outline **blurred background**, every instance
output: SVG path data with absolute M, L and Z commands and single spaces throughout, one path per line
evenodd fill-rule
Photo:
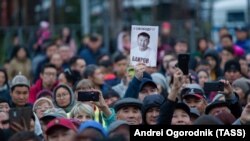
M 130 25 L 156 25 L 160 26 L 163 22 L 167 22 L 171 24 L 171 34 L 176 37 L 187 38 L 191 52 L 195 50 L 197 38 L 204 36 L 211 40 L 214 43 L 218 42 L 218 30 L 222 27 L 226 26 L 230 32 L 234 32 L 234 28 L 238 26 L 249 26 L 250 20 L 250 0 L 0 0 L 0 64 L 2 64 L 7 57 L 8 52 L 15 43 L 24 44 L 31 50 L 36 41 L 35 37 L 37 32 L 42 25 L 42 20 L 49 24 L 49 28 L 53 38 L 57 38 L 62 28 L 66 26 L 70 29 L 71 35 L 75 40 L 78 48 L 81 44 L 85 36 L 94 33 L 99 33 L 103 38 L 103 46 L 112 53 L 117 50 L 117 38 L 119 33 L 123 30 L 130 30 Z

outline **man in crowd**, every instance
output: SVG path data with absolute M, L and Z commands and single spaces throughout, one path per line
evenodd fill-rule
M 11 97 L 11 102 L 10 107 L 20 107 L 33 106 L 27 102 L 29 97 L 30 83 L 27 78 L 23 75 L 19 74 L 20 75 L 17 75 L 13 78 L 11 86 L 11 91 L 10 95 Z
M 48 123 L 46 131 L 47 139 L 47 141 L 73 141 L 77 132 L 77 128 L 75 126 L 69 119 L 63 118 L 56 118 Z
M 142 124 L 142 113 L 141 115 L 142 102 L 140 100 L 133 98 L 125 98 L 118 101 L 114 104 L 114 108 L 117 114 L 117 120 L 125 120 L 130 125 L 137 125 Z
M 46 64 L 42 70 L 42 72 L 40 74 L 40 80 L 39 78 L 36 82 L 30 89 L 29 101 L 30 103 L 34 103 L 36 99 L 38 93 L 42 90 L 47 89 L 53 91 L 53 90 L 57 84 L 58 83 L 57 80 L 57 70 L 55 66 L 51 64 Z

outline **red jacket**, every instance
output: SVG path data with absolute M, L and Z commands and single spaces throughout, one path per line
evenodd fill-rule
M 32 84 L 32 87 L 30 89 L 29 99 L 29 103 L 35 104 L 34 103 L 36 100 L 37 95 L 40 91 L 44 89 L 42 85 L 42 80 L 40 77 L 33 86 Z M 58 82 L 56 82 L 50 90 L 50 91 L 54 91 L 52 90 L 57 86 Z

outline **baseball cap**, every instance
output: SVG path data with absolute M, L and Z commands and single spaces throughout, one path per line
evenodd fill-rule
M 142 106 L 142 102 L 138 99 L 132 98 L 124 98 L 119 100 L 114 104 L 114 108 L 116 112 L 120 110 L 121 108 L 130 106 L 134 106 L 141 110 Z
M 108 130 L 108 132 L 109 134 L 114 131 L 119 127 L 123 125 L 125 125 L 129 126 L 129 125 L 126 121 L 122 120 L 117 120 L 113 122 L 112 122 L 109 127 Z
M 57 118 L 51 121 L 47 124 L 46 133 L 47 134 L 55 127 L 63 127 L 74 130 L 76 133 L 77 131 L 77 130 L 75 126 L 69 119 L 63 118 Z
M 28 79 L 23 75 L 20 73 L 14 77 L 11 82 L 11 89 L 12 89 L 17 86 L 28 86 L 26 87 L 30 88 L 30 83 Z
M 147 84 L 150 84 L 157 88 L 157 86 L 153 80 L 147 78 L 143 78 L 139 87 L 139 91 L 141 91 L 143 87 Z
M 188 84 L 183 90 L 182 88 L 181 94 L 181 98 L 182 100 L 187 97 L 189 96 L 193 96 L 198 98 L 202 98 L 206 99 L 206 97 L 204 91 L 201 87 L 200 85 L 196 84 Z
M 99 131 L 102 135 L 106 137 L 107 136 L 107 132 L 106 131 L 100 123 L 93 120 L 88 120 L 82 123 L 81 124 L 78 130 L 78 134 L 79 134 L 83 131 L 88 128 L 93 128 Z
M 43 120 L 58 118 L 67 118 L 67 114 L 66 113 L 63 109 L 59 108 L 51 108 L 53 109 L 49 109 L 45 111 L 43 117 L 42 116 L 40 120 L 44 121 Z

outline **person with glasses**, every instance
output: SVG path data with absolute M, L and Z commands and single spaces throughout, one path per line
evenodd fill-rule
M 33 106 L 33 111 L 37 116 L 40 120 L 41 117 L 43 117 L 44 113 L 46 110 L 54 108 L 54 106 L 51 100 L 45 97 L 44 97 L 37 99 Z
M 36 82 L 30 89 L 29 102 L 33 104 L 35 102 L 37 95 L 40 91 L 45 89 L 53 91 L 53 90 L 57 85 L 58 84 L 57 77 L 57 70 L 55 66 L 51 64 L 46 64 L 42 70 L 40 74 L 40 80 L 39 78 Z
M 67 114 L 69 116 L 71 110 L 76 103 L 75 95 L 74 94 L 71 88 L 68 86 L 64 84 L 60 84 L 54 89 L 53 96 L 53 102 L 55 106 L 55 107 L 60 108 L 62 108 Z

